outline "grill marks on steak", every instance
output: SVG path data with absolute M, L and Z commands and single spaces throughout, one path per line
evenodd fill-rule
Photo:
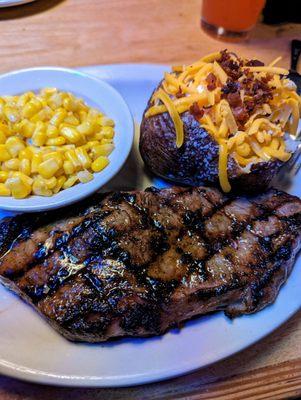
M 74 340 L 99 341 L 124 335 L 141 336 L 162 333 L 167 329 L 193 316 L 223 309 L 230 317 L 256 311 L 275 299 L 280 286 L 286 279 L 300 245 L 301 201 L 295 197 L 272 189 L 262 196 L 245 198 L 227 198 L 216 189 L 200 187 L 196 188 L 149 189 L 144 192 L 124 192 L 96 196 L 87 203 L 83 202 L 79 207 L 79 211 L 62 211 L 63 219 L 52 213 L 18 217 L 4 220 L 0 227 L 0 280 L 34 305 L 39 312 L 47 318 L 52 325 L 68 338 Z

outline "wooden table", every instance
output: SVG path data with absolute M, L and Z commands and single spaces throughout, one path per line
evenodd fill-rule
M 283 65 L 288 67 L 290 39 L 301 37 L 301 27 L 297 25 L 285 25 L 278 27 L 269 27 L 259 24 L 248 43 L 236 44 L 222 43 L 208 37 L 199 28 L 200 0 L 40 0 L 31 4 L 13 8 L 0 10 L 0 70 L 3 72 L 18 68 L 43 65 L 79 66 L 95 64 L 128 62 L 187 63 L 206 53 L 226 47 L 250 57 L 255 56 L 266 61 L 272 60 L 279 55 L 283 56 Z M 0 376 L 0 400 L 63 400 L 71 398 L 75 400 L 160 399 L 270 399 L 291 398 L 301 396 L 301 312 L 298 312 L 292 319 L 271 335 L 257 344 L 233 357 L 187 376 L 162 383 L 133 388 L 108 390 L 84 390 L 46 387 L 20 382 Z

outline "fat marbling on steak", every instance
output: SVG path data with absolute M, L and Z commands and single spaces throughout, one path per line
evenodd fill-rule
M 292 267 L 297 252 L 300 247 L 301 202 L 298 198 L 273 189 L 257 197 L 226 197 L 216 189 L 203 187 L 193 188 L 174 188 L 162 190 L 151 188 L 145 191 L 121 192 L 97 195 L 81 203 L 59 211 L 29 215 L 25 214 L 3 220 L 0 226 L 0 278 L 3 284 L 11 289 L 32 305 L 49 321 L 51 325 L 67 338 L 73 340 L 93 342 L 103 341 L 116 337 L 157 335 L 191 317 L 223 309 L 229 318 L 254 312 L 273 302 Z

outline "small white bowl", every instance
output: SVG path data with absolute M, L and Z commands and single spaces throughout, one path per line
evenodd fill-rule
M 107 116 L 115 121 L 115 135 L 114 140 L 115 148 L 109 157 L 110 163 L 103 171 L 94 174 L 94 179 L 87 183 L 80 183 L 68 189 L 62 191 L 50 197 L 36 196 L 34 195 L 24 199 L 15 199 L 11 197 L 0 197 L 0 208 L 13 211 L 32 212 L 52 209 L 64 206 L 75 202 L 91 194 L 99 189 L 115 175 L 117 174 L 127 159 L 133 143 L 134 133 L 134 128 L 133 119 L 127 105 L 119 93 L 108 84 L 84 73 L 74 70 L 62 68 L 50 67 L 42 67 L 40 68 L 32 68 L 11 72 L 0 76 L 0 96 L 5 95 L 16 95 L 28 91 L 32 91 L 36 92 L 45 87 L 55 87 L 63 91 L 70 91 L 76 96 L 84 99 L 87 104 L 100 110 Z

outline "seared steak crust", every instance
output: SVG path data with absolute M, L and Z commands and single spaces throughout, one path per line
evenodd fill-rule
M 60 211 L 19 216 L 2 220 L 0 224 L 0 280 L 30 303 L 59 331 L 68 339 L 95 342 L 122 336 L 143 336 L 159 334 L 191 317 L 222 309 L 230 317 L 255 312 L 273 301 L 289 273 L 300 245 L 301 211 L 301 202 L 298 198 L 273 189 L 258 197 L 226 197 L 216 189 L 199 187 L 195 188 L 174 188 L 162 190 L 150 188 L 145 191 L 99 194 L 87 201 Z

